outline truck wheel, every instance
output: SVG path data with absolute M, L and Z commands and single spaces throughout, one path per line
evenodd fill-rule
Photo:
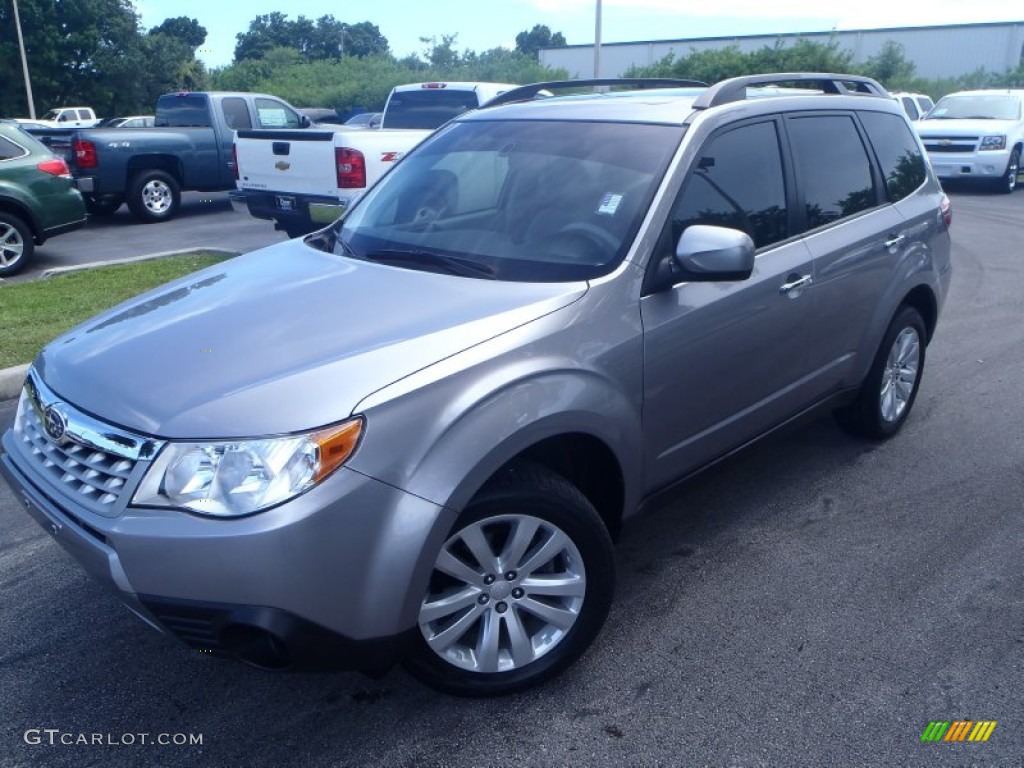
M 904 305 L 895 315 L 883 339 L 871 368 L 862 385 L 856 400 L 848 406 L 834 411 L 834 418 L 843 429 L 858 436 L 879 440 L 889 438 L 898 431 L 907 418 L 915 400 L 920 385 L 925 359 L 926 332 L 924 322 L 918 310 Z
M 594 640 L 610 609 L 614 586 L 615 557 L 608 531 L 592 504 L 569 481 L 539 465 L 518 464 L 481 491 L 459 517 L 437 556 L 419 614 L 419 637 L 405 663 L 410 672 L 427 685 L 449 693 L 478 697 L 511 693 L 538 684 L 558 674 L 578 658 Z
M 12 275 L 24 268 L 32 258 L 35 246 L 32 233 L 28 226 L 22 219 L 7 212 L 0 212 L 0 277 Z
M 121 197 L 110 197 L 98 198 L 86 197 L 85 202 L 88 213 L 94 216 L 109 216 L 118 210 L 124 201 Z
M 1007 168 L 1004 174 L 999 180 L 995 182 L 995 190 L 1004 194 L 1010 194 L 1016 189 L 1020 170 L 1020 166 L 1021 152 L 1019 148 L 1014 148 L 1008 162 Z
M 180 188 L 175 179 L 167 172 L 156 170 L 146 170 L 138 173 L 131 182 L 127 200 L 128 206 L 135 217 L 145 223 L 154 223 L 168 220 L 174 217 L 180 205 Z

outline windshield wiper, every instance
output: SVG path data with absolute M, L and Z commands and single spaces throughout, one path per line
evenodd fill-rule
M 418 250 L 395 250 L 379 250 L 365 254 L 362 258 L 383 263 L 406 264 L 414 266 L 425 266 L 438 267 L 452 274 L 471 277 L 490 279 L 496 279 L 493 267 L 473 260 L 446 255 L 430 251 Z M 344 244 L 339 238 L 338 242 Z

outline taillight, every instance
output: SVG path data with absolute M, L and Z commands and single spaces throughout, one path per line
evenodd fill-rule
M 237 146 L 233 142 L 232 147 L 232 158 L 234 178 L 237 181 L 240 177 L 240 173 L 238 164 L 237 151 Z
M 91 141 L 75 139 L 72 144 L 72 149 L 74 156 L 76 165 L 80 168 L 95 168 L 99 165 L 95 145 Z
M 951 225 L 952 219 L 952 207 L 951 202 L 947 195 L 944 194 L 940 203 L 940 213 L 947 227 Z
M 339 189 L 360 189 L 366 187 L 366 168 L 364 155 L 360 151 L 348 148 L 335 148 L 337 183 Z
M 56 176 L 70 176 L 70 171 L 65 161 L 59 158 L 52 158 L 37 164 L 37 169 L 45 173 Z

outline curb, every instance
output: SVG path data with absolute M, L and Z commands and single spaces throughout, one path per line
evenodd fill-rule
M 45 279 L 55 276 L 83 270 L 106 266 L 136 262 L 183 254 L 198 251 L 203 251 L 230 256 L 238 256 L 239 252 L 217 247 L 209 247 L 197 246 L 189 248 L 149 254 L 106 261 L 52 268 L 44 271 L 39 279 Z M 18 397 L 30 364 L 23 364 L 0 370 L 0 402 Z

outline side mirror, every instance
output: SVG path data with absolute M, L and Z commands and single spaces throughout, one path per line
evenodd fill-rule
M 695 282 L 736 281 L 748 279 L 754 267 L 755 249 L 753 241 L 747 234 L 735 229 L 705 225 L 691 225 L 685 230 L 680 238 L 670 265 L 674 282 L 687 281 Z
M 304 115 L 300 115 L 299 123 L 299 127 L 304 129 L 308 128 L 312 125 L 312 121 L 308 116 Z

